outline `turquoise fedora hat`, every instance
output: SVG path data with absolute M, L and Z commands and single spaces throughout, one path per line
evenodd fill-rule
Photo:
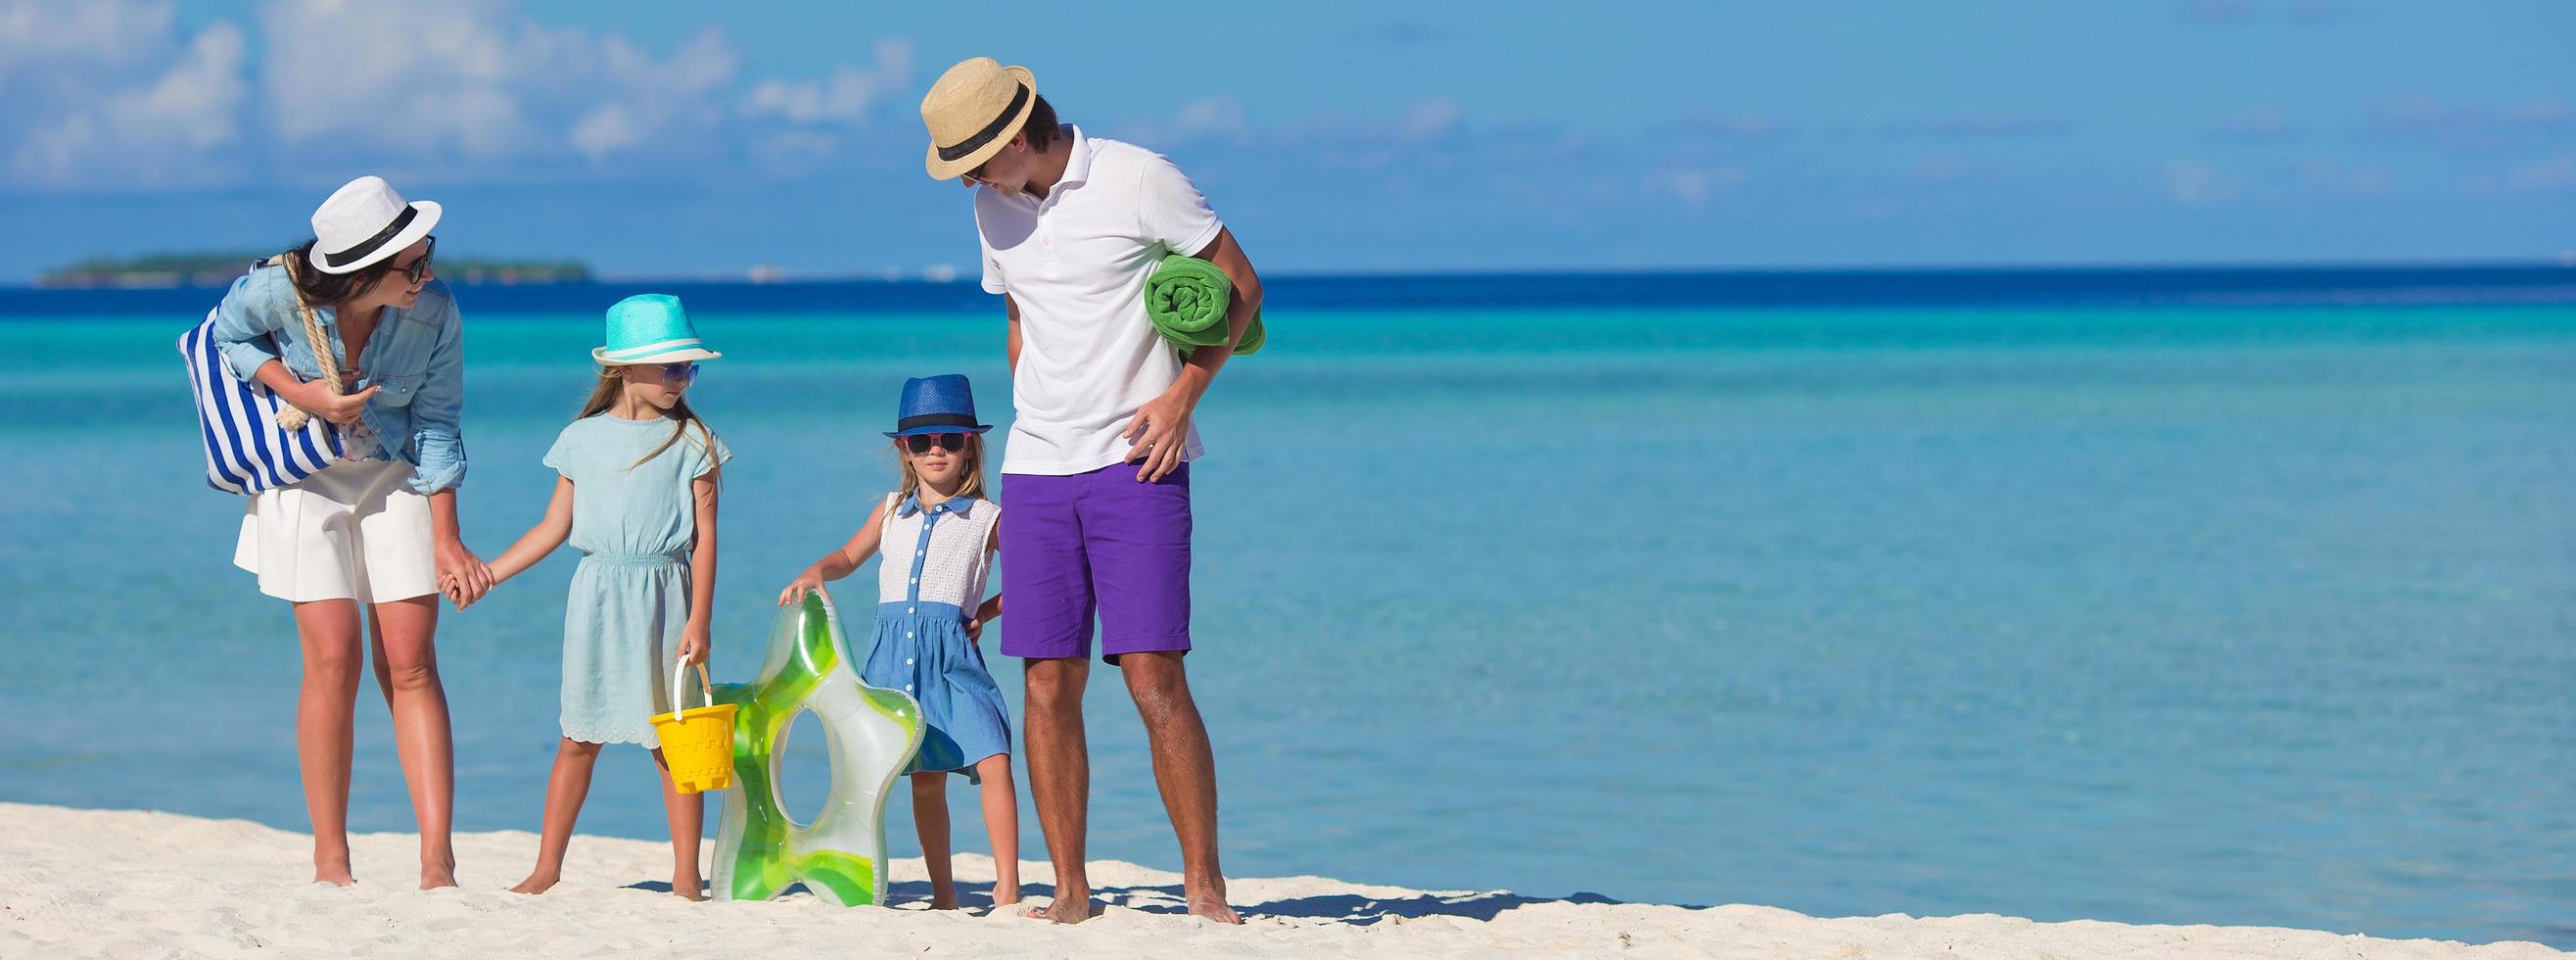
M 655 364 L 718 359 L 722 354 L 705 348 L 678 298 L 667 294 L 640 294 L 623 299 L 608 309 L 606 316 L 606 344 L 591 351 L 595 361 L 604 366 Z

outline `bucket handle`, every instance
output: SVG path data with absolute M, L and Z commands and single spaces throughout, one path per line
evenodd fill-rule
M 676 664 L 672 674 L 671 704 L 673 708 L 673 722 L 686 720 L 686 709 L 682 704 L 682 697 L 684 680 L 687 672 L 684 658 L 681 664 Z M 713 704 L 711 684 L 706 666 L 701 663 L 696 665 L 706 703 L 701 709 L 711 708 Z

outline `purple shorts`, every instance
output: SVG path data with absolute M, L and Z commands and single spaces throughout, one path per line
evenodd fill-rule
M 1066 476 L 1007 474 L 1002 478 L 1000 548 L 1005 609 L 1001 653 L 1020 658 L 1089 657 L 1094 615 L 1100 620 L 1102 658 L 1114 666 L 1126 652 L 1189 651 L 1191 533 L 1192 525 L 1187 464 L 1151 484 L 1137 482 L 1135 464 L 1116 464 L 1089 472 Z

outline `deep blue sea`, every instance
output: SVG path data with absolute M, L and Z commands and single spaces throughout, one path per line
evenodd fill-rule
M 2563 268 L 2461 278 L 2360 271 L 2055 281 L 1925 273 L 1891 279 L 1375 278 L 1277 283 L 1266 352 L 1230 364 L 1200 412 L 1194 685 L 1218 746 L 1227 872 L 1687 904 L 1753 902 L 1824 915 L 1998 913 L 2044 919 L 2267 925 L 2576 947 L 2576 314 Z M 216 291 L 0 291 L 12 363 L 0 382 L 1 800 L 173 811 L 304 828 L 291 728 L 299 656 L 287 609 L 229 563 L 242 502 L 207 488 L 173 341 Z M 738 453 L 725 484 L 716 622 L 718 679 L 750 674 L 781 583 L 849 533 L 894 478 L 880 432 L 905 376 L 967 372 L 995 423 L 1009 416 L 999 307 L 967 285 L 684 286 L 719 349 L 691 397 Z M 468 290 L 467 541 L 490 558 L 542 513 L 550 481 L 538 458 L 584 396 L 609 286 Z M 552 750 L 567 552 L 442 623 L 438 650 L 456 719 L 460 830 L 535 829 Z M 1093 855 L 1177 867 L 1137 724 L 1112 670 L 1092 689 Z M 353 825 L 412 830 L 382 705 L 362 689 Z M 663 827 L 648 760 L 613 750 L 581 822 L 584 830 L 653 838 Z M 809 719 L 791 740 L 790 809 L 820 803 L 820 735 Z M 985 849 L 971 789 L 954 789 L 960 847 Z M 915 847 L 900 795 L 886 833 L 900 855 Z M 1016 698 L 1017 665 L 992 660 Z

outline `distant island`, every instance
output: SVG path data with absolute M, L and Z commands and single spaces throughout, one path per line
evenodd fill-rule
M 227 285 L 254 263 L 275 251 L 212 253 L 157 253 L 128 258 L 96 257 L 39 274 L 37 286 L 47 288 L 138 288 Z M 519 260 L 451 259 L 441 256 L 434 265 L 438 276 L 465 284 L 550 284 L 587 282 L 595 279 L 587 263 L 571 260 Z

